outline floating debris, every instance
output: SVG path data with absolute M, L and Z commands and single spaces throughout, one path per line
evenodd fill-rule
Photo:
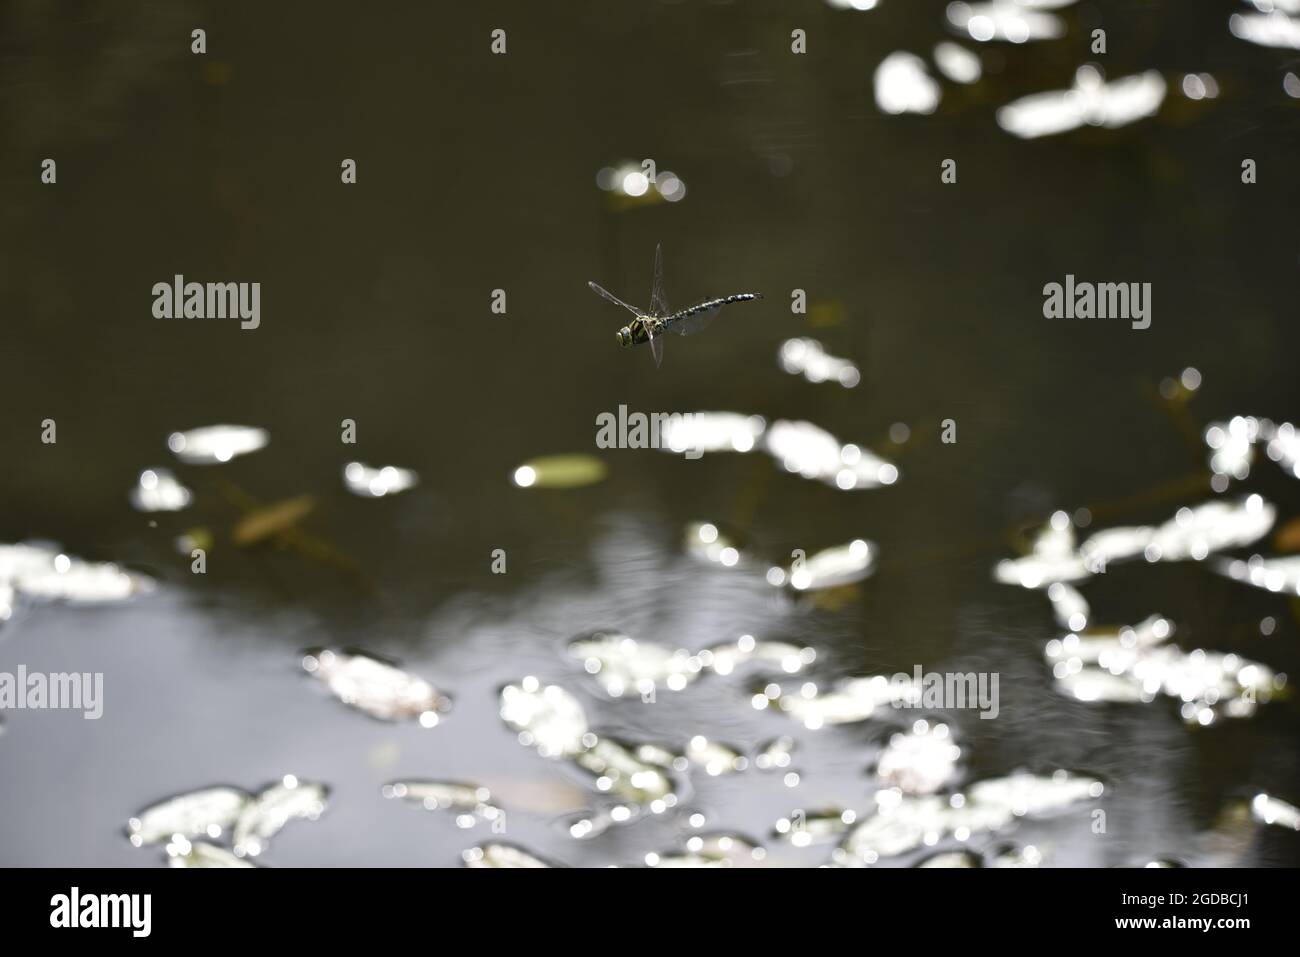
M 944 41 L 936 45 L 933 55 L 936 66 L 949 80 L 963 84 L 977 83 L 982 74 L 982 64 L 978 55 L 955 43 Z
M 1300 596 L 1300 556 L 1265 558 L 1259 555 L 1253 555 L 1247 560 L 1222 560 L 1215 567 L 1218 572 L 1236 580 L 1276 593 L 1288 592 Z
M 921 687 L 911 678 L 896 680 L 879 676 L 844 679 L 837 683 L 831 691 L 821 693 L 811 681 L 804 685 L 797 694 L 784 694 L 778 685 L 769 686 L 765 694 L 754 696 L 753 703 L 756 708 L 765 708 L 769 700 L 775 699 L 781 711 L 786 712 L 813 731 L 827 724 L 852 723 L 868 719 L 883 706 L 914 705 L 921 701 Z
M 856 813 L 850 809 L 836 808 L 825 808 L 811 811 L 796 808 L 789 816 L 778 819 L 774 827 L 774 833 L 789 841 L 794 847 L 803 847 L 840 838 L 856 821 Z
M 726 412 L 698 412 L 687 415 L 669 417 L 661 426 L 661 448 L 679 455 L 689 450 L 702 453 L 731 451 L 745 453 L 752 451 L 766 430 L 766 422 L 762 417 Z
M 1073 0 L 1052 3 L 1044 2 L 1031 3 L 1020 0 L 993 0 L 979 3 L 953 2 L 948 4 L 946 14 L 948 22 L 955 28 L 968 34 L 972 40 L 983 42 L 998 40 L 1019 44 L 1034 40 L 1054 39 L 1066 35 L 1065 23 L 1060 17 L 1036 8 L 1069 5 Z
M 315 510 L 315 500 L 309 496 L 300 496 L 256 509 L 244 516 L 235 526 L 232 532 L 232 539 L 239 547 L 249 547 L 257 545 L 290 531 L 303 519 Z
M 344 482 L 349 491 L 358 496 L 376 498 L 398 493 L 414 487 L 418 482 L 418 477 L 414 471 L 392 466 L 374 468 L 355 461 L 347 464 L 344 469 Z
M 873 543 L 859 538 L 846 545 L 825 549 L 806 558 L 794 562 L 788 572 L 778 567 L 770 568 L 767 577 L 768 582 L 776 586 L 787 584 L 796 591 L 816 590 L 837 587 L 855 583 L 869 577 L 874 569 L 877 550 Z
M 604 462 L 590 455 L 575 454 L 550 456 L 534 459 L 518 467 L 513 474 L 513 481 L 516 486 L 522 488 L 536 487 L 541 488 L 576 488 L 600 482 L 607 476 L 608 470 Z
M 499 843 L 493 843 L 468 849 L 461 854 L 464 866 L 474 868 L 548 868 L 554 866 L 548 863 L 517 846 Z
M 1196 559 L 1201 561 L 1212 552 L 1249 545 L 1266 535 L 1276 520 L 1276 509 L 1257 494 L 1253 494 L 1236 504 L 1219 501 L 1210 501 L 1194 508 L 1180 508 L 1175 517 L 1158 528 L 1144 552 L 1148 561 Z
M 168 866 L 175 868 L 251 868 L 256 866 L 252 862 L 242 859 L 223 847 L 201 841 L 191 842 L 180 834 L 176 834 L 165 847 Z
M 215 840 L 233 826 L 252 799 L 245 791 L 228 787 L 215 787 L 183 794 L 151 806 L 128 820 L 127 834 L 132 845 L 139 847 L 160 842 L 178 834 L 186 836 L 205 836 Z
M 301 782 L 293 775 L 286 775 L 281 781 L 265 789 L 253 800 L 245 805 L 233 827 L 233 852 L 238 857 L 256 857 L 264 851 L 268 840 L 280 831 L 292 819 L 316 820 L 324 812 L 329 789 L 320 783 Z
M 1159 72 L 1153 70 L 1106 83 L 1097 67 L 1086 65 L 1077 70 L 1072 89 L 1028 95 L 1001 108 L 996 113 L 998 125 L 1007 132 L 1022 138 L 1034 138 L 1062 133 L 1088 125 L 1116 128 L 1155 114 L 1163 101 L 1167 85 Z
M 422 726 L 430 728 L 439 724 L 441 714 L 451 709 L 451 700 L 426 681 L 369 655 L 320 649 L 308 652 L 301 661 L 305 671 L 325 684 L 330 691 L 344 703 L 378 719 L 390 721 L 415 717 Z
M 452 782 L 421 780 L 396 781 L 385 785 L 381 792 L 385 798 L 402 800 L 420 805 L 427 810 L 450 811 L 455 812 L 455 821 L 458 827 L 467 829 L 482 821 L 493 823 L 503 819 L 503 811 L 491 803 L 490 790 L 484 786 Z
M 646 854 L 645 862 L 647 866 L 659 868 L 693 867 L 712 867 L 755 866 L 766 858 L 766 849 L 745 837 L 728 832 L 703 835 L 694 835 L 686 841 L 686 853 Z
M 585 840 L 598 836 L 606 831 L 612 826 L 631 822 L 639 816 L 639 809 L 633 806 L 618 804 L 610 807 L 594 810 L 584 810 L 568 817 L 563 823 L 569 836 L 576 840 Z
M 833 435 L 808 422 L 793 422 L 781 420 L 773 424 L 766 434 L 766 448 L 771 455 L 781 462 L 786 471 L 798 474 L 806 478 L 819 480 L 844 490 L 870 488 L 893 484 L 900 478 L 897 467 L 859 446 L 841 444 Z
M 1197 649 L 1187 653 L 1165 641 L 1174 633 L 1170 621 L 1154 615 L 1136 627 L 1069 635 L 1048 642 L 1045 653 L 1061 690 L 1081 701 L 1150 702 L 1160 693 L 1181 700 L 1181 714 L 1188 723 L 1208 725 L 1219 717 L 1247 717 L 1254 713 L 1258 703 L 1266 702 L 1285 685 L 1285 675 L 1275 675 L 1267 667 L 1232 654 L 1223 654 Z
M 218 425 L 199 428 L 183 432 L 173 432 L 168 439 L 168 448 L 183 462 L 190 464 L 212 464 L 229 462 L 233 458 L 259 450 L 269 442 L 269 433 L 264 429 L 242 426 Z
M 133 507 L 142 512 L 178 511 L 187 507 L 193 498 L 190 490 L 181 484 L 170 470 L 158 468 L 145 470 L 140 473 L 136 486 L 130 491 L 130 500 Z
M 908 52 L 898 51 L 889 55 L 877 66 L 873 79 L 875 100 L 878 107 L 884 113 L 895 115 L 906 113 L 930 114 L 935 111 L 942 95 L 939 85 L 929 74 L 925 63 L 920 57 Z
M 920 719 L 914 722 L 910 731 L 892 734 L 876 765 L 876 775 L 886 785 L 911 795 L 934 793 L 946 787 L 955 776 L 962 750 L 953 741 L 947 724 Z
M 703 665 L 721 676 L 730 675 L 739 667 L 753 663 L 776 666 L 788 674 L 795 674 L 816 660 L 816 650 L 807 646 L 797 646 L 786 642 L 756 641 L 752 635 L 745 634 L 733 643 L 719 645 L 701 652 L 698 657 Z
M 702 666 L 699 658 L 684 650 L 674 650 L 649 642 L 639 642 L 623 634 L 597 632 L 587 637 L 575 640 L 568 647 L 569 654 L 583 661 L 585 670 L 594 677 L 611 697 L 621 697 L 628 689 L 645 697 L 653 695 L 659 686 L 674 691 L 681 691 L 698 676 Z
M 542 756 L 556 758 L 574 756 L 588 749 L 595 741 L 595 736 L 589 734 L 587 718 L 581 704 L 568 692 L 556 685 L 541 686 L 536 677 L 528 676 L 517 685 L 506 685 L 501 692 L 500 717 L 518 733 L 520 743 L 528 747 L 535 747 Z
M 1253 798 L 1251 804 L 1251 813 L 1254 818 L 1263 823 L 1288 828 L 1295 830 L 1300 830 L 1300 809 L 1282 800 L 1272 797 L 1265 793 L 1260 793 Z

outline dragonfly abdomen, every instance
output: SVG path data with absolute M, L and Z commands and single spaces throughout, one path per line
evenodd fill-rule
M 699 314 L 718 309 L 726 305 L 738 302 L 749 301 L 762 298 L 761 294 L 753 293 L 740 293 L 701 302 L 674 314 L 666 319 L 667 324 L 693 317 Z

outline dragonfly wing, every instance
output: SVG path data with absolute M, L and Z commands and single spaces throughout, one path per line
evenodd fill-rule
M 646 329 L 650 348 L 657 368 L 661 365 L 663 356 L 663 340 L 662 329 L 657 329 L 647 323 Z
M 651 315 L 662 318 L 668 316 L 670 312 L 666 297 L 663 266 L 662 245 L 657 245 L 655 254 L 650 305 Z
M 704 330 L 716 318 L 722 307 L 718 306 L 680 320 L 673 323 L 670 328 L 678 334 L 684 336 L 696 334 Z
M 643 312 L 623 301 L 594 282 L 588 282 L 589 287 L 596 293 L 611 302 L 628 310 L 638 317 Z

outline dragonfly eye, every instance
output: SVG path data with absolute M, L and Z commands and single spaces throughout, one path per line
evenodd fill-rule
M 617 336 L 620 345 L 626 347 L 631 345 L 632 339 L 631 332 L 628 327 L 624 327 L 618 331 Z

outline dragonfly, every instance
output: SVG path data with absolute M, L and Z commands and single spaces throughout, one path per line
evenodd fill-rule
M 664 335 L 670 331 L 684 336 L 698 333 L 710 324 L 722 307 L 733 303 L 762 299 L 761 293 L 742 293 L 702 300 L 684 309 L 673 312 L 668 306 L 664 285 L 662 244 L 656 246 L 649 310 L 639 309 L 623 301 L 594 282 L 587 283 L 595 293 L 633 313 L 634 319 L 616 332 L 619 345 L 626 347 L 648 343 L 657 367 L 662 363 Z

